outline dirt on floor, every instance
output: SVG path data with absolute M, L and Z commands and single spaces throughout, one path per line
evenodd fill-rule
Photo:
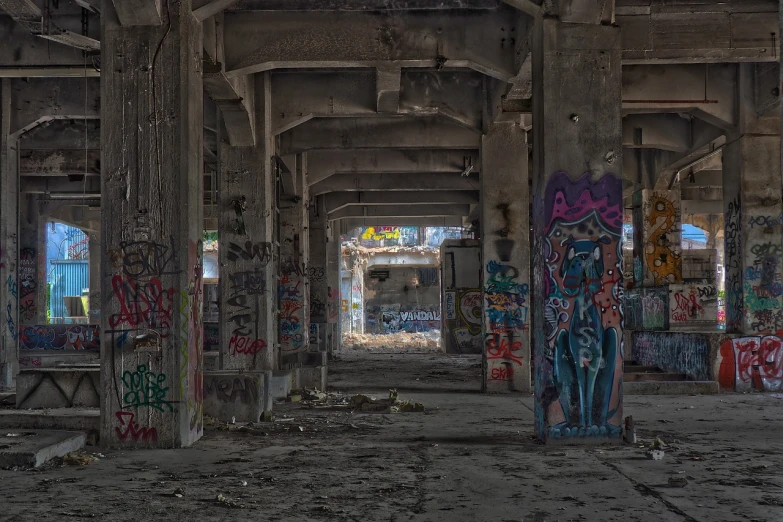
M 542 445 L 532 438 L 533 398 L 519 395 L 483 395 L 477 392 L 480 381 L 480 358 L 471 356 L 368 354 L 346 353 L 330 364 L 330 400 L 322 402 L 276 404 L 276 421 L 245 426 L 214 425 L 206 428 L 204 437 L 191 448 L 179 450 L 103 451 L 87 465 L 66 465 L 26 471 L 0 471 L 3 498 L 0 520 L 169 520 L 523 521 L 783 521 L 783 394 L 625 397 L 625 412 L 634 417 L 640 443 L 593 446 Z M 341 406 L 358 392 L 381 399 L 389 396 L 389 388 L 396 388 L 399 399 L 423 403 L 424 413 L 364 413 Z M 645 453 L 657 436 L 664 443 L 662 460 L 649 460 Z
M 384 334 L 358 334 L 350 333 L 342 335 L 342 348 L 345 353 L 353 351 L 367 353 L 440 353 L 445 352 L 441 345 L 440 331 L 435 330 L 425 332 L 409 333 L 403 332 Z

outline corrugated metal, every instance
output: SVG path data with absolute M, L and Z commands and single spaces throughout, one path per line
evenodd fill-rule
M 81 296 L 83 290 L 89 289 L 89 260 L 52 260 L 52 281 L 51 298 L 52 318 L 60 318 L 67 317 L 66 310 L 63 299 L 64 296 Z

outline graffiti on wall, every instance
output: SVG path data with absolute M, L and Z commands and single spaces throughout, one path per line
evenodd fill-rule
M 698 333 L 672 332 L 650 332 L 640 331 L 633 334 L 632 352 L 634 360 L 639 364 L 647 366 L 655 366 L 670 372 L 686 374 L 692 380 L 702 381 L 711 380 L 710 344 L 706 335 Z
M 729 332 L 741 331 L 744 313 L 743 308 L 742 265 L 740 257 L 741 253 L 740 247 L 741 239 L 741 205 L 739 195 L 729 202 L 725 217 L 724 248 L 725 281 L 726 303 L 726 327 Z
M 536 255 L 544 269 L 539 283 L 547 301 L 541 313 L 544 328 L 536 329 L 536 384 L 537 432 L 540 438 L 618 436 L 621 432 L 622 308 L 622 180 L 607 174 L 594 183 L 589 172 L 574 181 L 565 173 L 557 173 L 548 181 L 544 199 L 536 198 L 536 205 L 544 205 L 543 211 L 545 228 Z
M 307 332 L 304 331 L 304 308 L 303 281 L 301 277 L 283 273 L 279 287 L 280 306 L 279 323 L 279 337 L 282 350 L 286 352 L 301 350 L 305 347 L 305 343 Z
M 704 322 L 717 323 L 717 288 L 711 284 L 674 284 L 669 286 L 669 319 L 671 327 L 697 322 Z
M 385 246 L 415 246 L 418 242 L 418 227 L 402 226 L 404 227 L 392 226 L 379 226 L 375 227 L 366 227 L 362 228 L 359 236 L 359 241 L 361 245 L 366 247 Z
M 759 241 L 750 241 L 746 242 L 745 269 L 742 275 L 744 294 L 745 331 L 763 333 L 776 332 L 783 329 L 783 305 L 780 300 L 783 295 L 783 287 L 781 273 L 781 258 L 783 254 L 783 247 L 778 237 L 778 242 L 772 242 L 766 239 Z
M 444 303 L 446 307 L 445 325 L 451 334 L 449 338 L 444 340 L 445 348 L 447 353 L 482 353 L 483 344 L 482 339 L 482 313 L 483 307 L 481 289 L 467 289 L 461 288 L 445 292 L 444 297 Z
M 227 272 L 230 283 L 226 305 L 227 326 L 230 333 L 227 349 L 227 354 L 232 357 L 253 357 L 265 350 L 267 346 L 266 340 L 260 337 L 256 324 L 260 313 L 260 302 L 267 290 L 266 273 L 264 269 L 271 259 L 271 243 L 247 241 L 244 246 L 229 242 L 229 251 L 226 256 Z
M 441 325 L 441 316 L 440 307 L 436 305 L 430 306 L 400 305 L 376 305 L 367 307 L 367 318 L 366 323 L 367 331 L 378 333 L 388 333 L 405 332 L 412 333 L 439 329 Z
M 519 270 L 507 262 L 491 260 L 485 266 L 484 299 L 486 360 L 487 364 L 487 380 L 492 381 L 506 381 L 513 392 L 514 373 L 523 363 L 525 333 L 528 329 L 529 284 L 519 282 Z
M 681 281 L 682 276 L 678 227 L 680 210 L 678 201 L 673 201 L 670 195 L 671 191 L 642 191 L 646 198 L 642 203 L 645 230 L 644 259 L 649 276 L 645 277 L 645 281 L 655 285 L 659 285 Z
M 23 327 L 20 337 L 20 348 L 26 350 L 100 350 L 100 325 L 70 325 L 64 324 L 62 325 L 35 325 Z
M 37 261 L 35 248 L 23 248 L 20 250 L 19 269 L 18 277 L 19 279 L 18 289 L 19 307 L 19 315 L 21 323 L 35 320 L 37 310 L 35 302 L 36 300 L 37 278 Z
M 745 337 L 725 341 L 720 348 L 721 362 L 719 372 L 719 382 L 722 388 L 731 389 L 738 391 L 783 391 L 783 339 L 776 335 Z
M 623 308 L 624 322 L 625 327 L 632 330 L 666 330 L 669 326 L 668 287 L 662 287 L 638 288 L 626 291 L 624 295 L 625 303 Z

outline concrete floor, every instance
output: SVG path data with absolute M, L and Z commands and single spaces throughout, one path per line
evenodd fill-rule
M 330 367 L 332 382 L 337 390 L 375 392 L 380 398 L 396 385 L 402 399 L 414 399 L 426 405 L 426 413 L 386 414 L 349 414 L 345 410 L 309 409 L 300 404 L 276 405 L 276 415 L 293 417 L 294 421 L 265 424 L 253 430 L 222 431 L 209 427 L 202 440 L 187 450 L 107 451 L 99 461 L 84 467 L 57 467 L 36 471 L 0 471 L 3 501 L 0 520 L 76 519 L 94 516 L 102 520 L 198 520 L 515 521 L 622 520 L 671 521 L 783 521 L 783 394 L 626 397 L 626 414 L 633 414 L 640 437 L 650 439 L 657 435 L 671 445 L 662 461 L 649 461 L 637 445 L 543 447 L 532 439 L 532 398 L 509 396 L 485 396 L 468 390 L 478 389 L 479 359 L 431 355 L 348 355 Z M 687 479 L 687 486 L 668 485 L 672 477 Z M 215 501 L 221 493 L 227 501 Z

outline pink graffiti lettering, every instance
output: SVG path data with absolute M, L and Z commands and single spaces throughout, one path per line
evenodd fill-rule
M 129 438 L 135 442 L 156 442 L 158 438 L 157 430 L 153 427 L 140 427 L 135 420 L 135 414 L 130 412 L 122 411 L 115 412 L 115 414 L 121 426 L 115 428 L 116 433 L 120 440 L 124 442 Z M 125 428 L 124 431 L 120 428 Z

